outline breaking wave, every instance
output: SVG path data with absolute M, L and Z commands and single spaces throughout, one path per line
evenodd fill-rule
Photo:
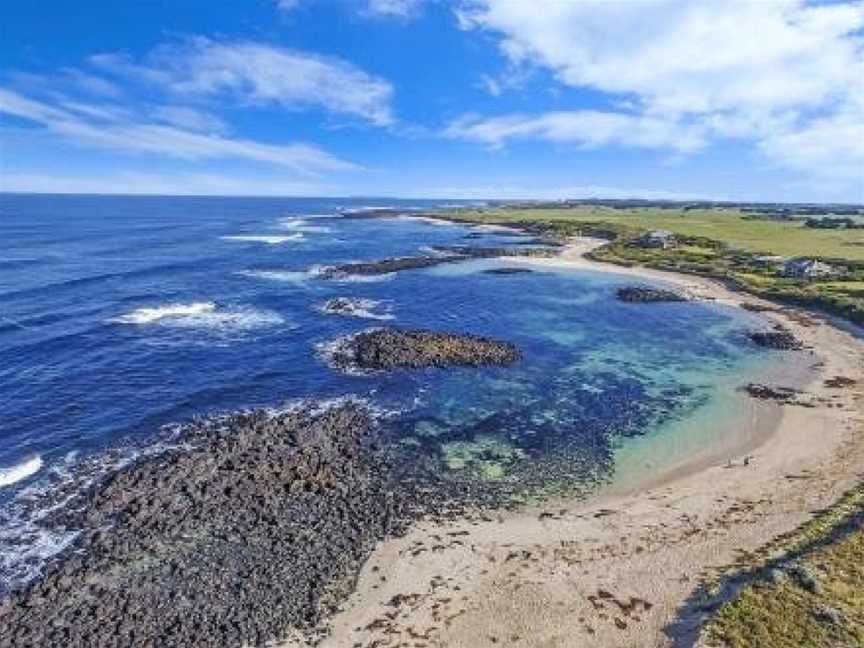
M 392 320 L 396 317 L 391 313 L 392 307 L 389 303 L 379 300 L 360 298 L 339 297 L 331 299 L 317 305 L 316 309 L 323 313 L 378 320 Z
M 327 233 L 331 231 L 330 227 L 318 225 L 310 225 L 306 219 L 295 217 L 280 219 L 278 226 L 279 228 L 291 231 L 297 233 Z
M 222 308 L 213 302 L 195 302 L 186 304 L 174 303 L 150 307 L 142 307 L 110 321 L 114 323 L 132 325 L 157 325 L 178 328 L 246 329 L 283 324 L 285 320 L 278 313 L 243 306 Z
M 290 235 L 239 235 L 221 236 L 221 240 L 244 242 L 256 242 L 274 245 L 292 241 L 301 241 L 305 238 L 302 232 L 298 232 Z
M 9 486 L 25 479 L 37 473 L 42 467 L 43 463 L 41 457 L 37 455 L 16 465 L 5 468 L 0 468 L 0 487 Z

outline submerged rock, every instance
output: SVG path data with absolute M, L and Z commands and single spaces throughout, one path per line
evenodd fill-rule
M 188 439 L 193 448 L 144 459 L 118 472 L 78 503 L 80 507 L 57 517 L 53 523 L 83 530 L 75 549 L 36 582 L 0 601 L 0 621 L 4 646 L 59 646 L 87 648 L 106 646 L 226 646 L 259 645 L 286 636 L 291 628 L 310 629 L 351 589 L 354 575 L 376 540 L 399 529 L 399 501 L 379 455 L 369 449 L 365 439 L 373 423 L 363 409 L 351 404 L 324 412 L 246 413 L 190 429 Z
M 488 480 L 499 479 L 504 476 L 508 467 L 523 459 L 527 456 L 525 452 L 498 436 L 483 434 L 476 437 L 470 441 L 455 441 L 444 444 L 441 449 L 443 461 L 448 470 L 455 471 L 469 470 Z
M 748 333 L 749 340 L 762 347 L 779 350 L 799 350 L 803 349 L 803 343 L 794 336 L 791 332 L 784 328 L 780 327 L 770 331 L 752 331 Z
M 675 291 L 641 286 L 629 286 L 617 290 L 616 296 L 619 301 L 633 303 L 683 302 L 688 301 L 687 297 Z
M 390 328 L 368 330 L 342 339 L 329 349 L 329 360 L 335 367 L 343 369 L 362 369 L 383 370 L 409 368 L 459 366 L 508 365 L 520 359 L 520 354 L 516 346 L 510 343 L 472 335 L 444 333 L 426 330 L 402 330 Z

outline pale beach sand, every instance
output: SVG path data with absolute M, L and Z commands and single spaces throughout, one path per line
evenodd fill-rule
M 753 429 L 727 466 L 728 456 L 708 456 L 650 475 L 642 482 L 615 486 L 587 502 L 549 502 L 540 509 L 503 514 L 490 520 L 418 524 L 404 537 L 381 543 L 362 569 L 355 592 L 332 620 L 332 633 L 321 645 L 328 648 L 401 646 L 471 648 L 501 647 L 570 648 L 582 646 L 639 647 L 692 645 L 702 617 L 697 605 L 687 605 L 701 578 L 801 523 L 864 477 L 864 341 L 821 317 L 792 308 L 777 308 L 764 316 L 787 327 L 808 346 L 804 353 L 811 368 L 806 400 L 815 407 L 783 406 L 767 401 L 754 404 Z M 695 297 L 725 303 L 773 306 L 752 296 L 732 291 L 715 281 L 640 268 L 622 268 L 585 260 L 583 254 L 600 243 L 578 238 L 556 259 L 517 259 L 522 263 L 609 272 L 671 282 Z M 822 382 L 836 375 L 858 380 L 856 386 L 833 390 Z

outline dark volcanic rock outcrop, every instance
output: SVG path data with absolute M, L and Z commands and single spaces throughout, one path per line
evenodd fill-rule
M 84 498 L 77 513 L 66 513 L 53 522 L 84 530 L 75 550 L 50 569 L 42 579 L 0 601 L 0 624 L 3 646 L 56 646 L 88 648 L 107 646 L 255 646 L 283 636 L 292 628 L 310 629 L 352 587 L 354 574 L 375 541 L 398 528 L 399 504 L 389 484 L 381 457 L 368 447 L 367 436 L 373 423 L 364 411 L 353 404 L 322 412 L 294 411 L 275 415 L 258 411 L 192 427 L 189 433 L 190 450 L 169 452 L 122 469 Z
M 516 256 L 547 257 L 553 257 L 558 255 L 559 251 L 549 247 L 491 247 L 453 245 L 449 246 L 435 246 L 434 249 L 438 252 L 459 257 L 472 258 L 492 258 Z
M 514 344 L 471 335 L 460 335 L 424 330 L 402 330 L 385 328 L 365 331 L 338 341 L 330 350 L 329 359 L 334 366 L 343 369 L 389 370 L 399 368 L 500 365 L 510 364 L 520 359 L 520 353 Z
M 518 256 L 551 257 L 558 253 L 551 248 L 448 246 L 439 246 L 433 249 L 440 254 L 436 256 L 413 256 L 389 258 L 371 261 L 342 264 L 325 269 L 320 275 L 326 279 L 341 279 L 352 276 L 376 276 L 405 270 L 426 268 L 463 261 L 474 258 L 492 258 Z
M 671 302 L 683 302 L 688 300 L 685 296 L 675 291 L 641 286 L 631 286 L 618 289 L 616 295 L 619 301 L 631 303 L 648 303 Z
M 404 270 L 426 268 L 464 260 L 464 257 L 452 255 L 448 256 L 429 256 L 401 257 L 365 262 L 343 264 L 325 269 L 322 273 L 322 277 L 329 279 L 339 279 L 350 276 L 376 276 Z
M 752 331 L 748 333 L 749 339 L 759 346 L 772 349 L 781 350 L 799 350 L 803 349 L 803 343 L 794 336 L 791 332 L 782 327 L 778 327 L 770 331 Z

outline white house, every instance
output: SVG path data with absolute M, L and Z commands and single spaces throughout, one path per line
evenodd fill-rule
M 844 269 L 815 259 L 794 259 L 785 263 L 783 272 L 784 276 L 795 278 L 809 279 L 838 276 L 844 274 Z
M 674 233 L 664 230 L 654 230 L 648 232 L 638 239 L 637 243 L 640 247 L 647 248 L 655 248 L 664 249 L 672 247 L 676 244 L 676 239 Z

